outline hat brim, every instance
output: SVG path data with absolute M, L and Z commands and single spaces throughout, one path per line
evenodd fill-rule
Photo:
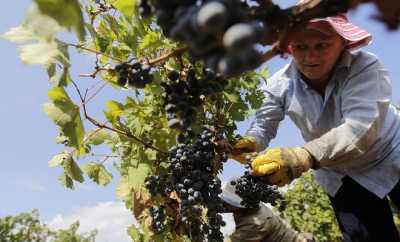
M 372 42 L 372 35 L 365 30 L 355 25 L 348 21 L 347 17 L 343 14 L 332 17 L 320 18 L 310 20 L 307 25 L 307 29 L 314 29 L 318 30 L 318 22 L 323 21 L 327 22 L 333 29 L 338 34 L 347 41 L 346 49 L 353 50 L 360 48 L 369 44 Z

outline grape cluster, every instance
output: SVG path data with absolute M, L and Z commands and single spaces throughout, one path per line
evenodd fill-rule
M 118 84 L 121 86 L 126 86 L 127 84 L 130 86 L 138 88 L 144 88 L 146 84 L 152 82 L 154 78 L 152 74 L 153 70 L 151 66 L 146 64 L 143 64 L 137 61 L 133 61 L 132 63 L 128 62 L 124 62 L 115 66 L 115 71 L 117 72 L 118 76 Z
M 146 178 L 145 185 L 153 197 L 160 195 L 168 198 L 173 191 L 179 197 L 180 203 L 176 219 L 184 225 L 192 241 L 198 241 L 219 242 L 223 241 L 223 236 L 219 228 L 226 225 L 219 213 L 223 211 L 223 206 L 222 201 L 219 195 L 222 191 L 221 186 L 221 182 L 216 175 L 216 168 L 215 164 L 227 160 L 227 154 L 223 152 L 217 153 L 217 141 L 223 137 L 216 134 L 213 127 L 208 128 L 204 128 L 202 132 L 191 138 L 187 138 L 184 142 L 176 145 L 169 150 L 168 165 L 162 175 L 151 175 Z M 162 222 L 158 223 L 159 220 L 155 212 L 149 211 L 155 222 L 152 226 L 155 231 L 158 229 L 162 230 Z M 206 208 L 206 219 L 203 219 L 204 208 Z
M 186 0 L 174 0 L 168 1 L 160 0 L 156 0 L 153 7 L 155 16 L 158 24 L 166 36 L 177 41 L 184 42 L 189 48 L 189 52 L 193 61 L 201 59 L 204 60 L 205 65 L 215 71 L 227 76 L 236 75 L 254 68 L 261 64 L 261 54 L 256 50 L 255 46 L 264 39 L 269 30 L 263 22 L 252 17 L 252 11 L 246 1 L 236 0 L 210 0 L 206 1 Z M 141 9 L 149 9 L 147 1 L 142 1 L 141 5 Z
M 236 194 L 240 196 L 242 199 L 241 205 L 245 206 L 247 208 L 258 208 L 260 202 L 269 203 L 274 206 L 277 205 L 277 201 L 279 201 L 280 206 L 284 206 L 283 196 L 278 190 L 277 186 L 273 185 L 268 185 L 264 182 L 262 177 L 252 176 L 249 171 L 245 171 L 245 174 L 236 181 L 231 181 L 231 185 L 235 186 L 235 190 Z
M 152 224 L 151 222 L 152 230 L 156 233 L 160 233 L 164 228 L 164 226 L 163 225 L 166 217 L 163 205 L 159 207 L 153 206 L 149 208 L 149 212 L 150 216 L 152 219 Z
M 149 175 L 145 180 L 145 185 L 146 189 L 150 192 L 151 196 L 155 196 L 159 195 L 164 196 L 172 192 L 172 186 L 170 181 L 168 175 L 164 174 L 162 175 Z
M 202 104 L 202 98 L 203 97 L 222 91 L 227 84 L 226 80 L 219 76 L 213 71 L 207 68 L 203 70 L 202 78 L 197 78 L 194 69 L 190 69 L 183 77 L 176 71 L 171 71 L 168 75 L 169 82 L 164 82 L 161 84 L 163 89 L 164 108 L 167 114 L 168 126 L 171 128 L 183 130 L 187 130 L 196 119 L 196 108 Z
M 225 224 L 218 212 L 223 210 L 222 201 L 219 197 L 221 191 L 221 181 L 215 176 L 214 163 L 217 158 L 215 151 L 216 148 L 214 142 L 217 137 L 210 129 L 205 129 L 191 144 L 190 142 L 179 144 L 170 150 L 170 169 L 172 172 L 172 180 L 175 185 L 175 189 L 181 201 L 180 213 L 182 217 L 182 222 L 190 226 L 191 236 L 194 240 L 201 239 L 198 241 L 222 241 L 223 237 L 220 231 L 220 227 L 225 225 Z M 207 208 L 207 214 L 208 222 L 201 221 L 202 206 Z

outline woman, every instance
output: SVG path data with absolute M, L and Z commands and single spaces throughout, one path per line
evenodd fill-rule
M 363 51 L 352 53 L 350 51 L 370 43 L 371 35 L 348 21 L 345 15 L 312 20 L 296 29 L 290 37 L 289 50 L 294 60 L 271 77 L 263 89 L 266 96 L 264 104 L 258 111 L 255 119 L 245 137 L 236 144 L 233 151 L 233 158 L 243 162 L 246 153 L 264 150 L 275 135 L 280 122 L 287 114 L 300 130 L 306 143 L 303 147 L 287 148 L 272 148 L 255 158 L 251 164 L 255 175 L 265 176 L 266 182 L 282 186 L 287 184 L 309 169 L 315 169 L 316 178 L 328 194 L 345 241 L 384 242 L 400 241 L 394 223 L 387 196 L 391 199 L 398 208 L 400 204 L 400 117 L 398 111 L 391 103 L 391 86 L 388 73 L 376 56 Z

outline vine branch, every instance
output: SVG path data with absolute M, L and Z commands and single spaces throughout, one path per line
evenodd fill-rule
M 182 47 L 166 54 L 162 55 L 159 57 L 148 61 L 149 66 L 150 65 L 154 65 L 159 64 L 164 62 L 170 58 L 175 56 L 179 56 L 183 54 L 184 52 L 188 50 L 188 47 Z
M 125 136 L 143 145 L 146 149 L 149 148 L 154 150 L 164 155 L 167 155 L 167 152 L 163 151 L 162 150 L 158 148 L 153 146 L 151 143 L 147 143 L 129 132 L 120 130 L 106 125 L 89 116 L 86 107 L 86 101 L 81 92 L 77 84 L 73 81 L 72 82 L 80 98 L 82 105 L 84 113 L 85 118 L 94 125 L 100 128 L 103 128 L 114 132 Z

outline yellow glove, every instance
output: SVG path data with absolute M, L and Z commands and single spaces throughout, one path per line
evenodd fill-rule
M 265 176 L 265 181 L 269 184 L 274 184 L 279 186 L 283 186 L 290 183 L 293 180 L 298 177 L 304 172 L 312 168 L 314 164 L 314 159 L 306 149 L 299 147 L 294 148 L 277 148 L 269 149 L 266 153 L 259 155 L 253 160 L 251 164 L 253 171 L 253 175 L 260 176 Z
M 232 151 L 231 152 L 231 158 L 238 161 L 243 164 L 249 163 L 246 159 L 247 156 L 254 156 L 256 151 L 257 146 L 257 142 L 255 137 L 249 136 L 245 136 L 237 142 L 233 147 Z

